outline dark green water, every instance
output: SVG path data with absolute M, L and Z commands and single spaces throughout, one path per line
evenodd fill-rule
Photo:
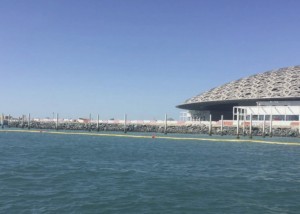
M 300 213 L 300 146 L 276 145 L 270 145 L 254 143 L 236 143 L 180 141 L 157 139 L 139 139 L 108 137 L 62 135 L 52 135 L 44 133 L 0 133 L 0 213 L 238 213 Z

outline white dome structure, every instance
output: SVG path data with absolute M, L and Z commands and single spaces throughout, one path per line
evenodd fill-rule
M 182 104 L 177 106 L 178 108 L 202 112 L 210 112 L 214 117 L 219 118 L 221 114 L 226 118 L 232 118 L 232 108 L 235 106 L 240 106 L 244 105 L 253 106 L 257 105 L 257 102 L 281 102 L 300 101 L 300 66 L 293 66 L 269 71 L 233 81 L 200 94 L 187 100 Z

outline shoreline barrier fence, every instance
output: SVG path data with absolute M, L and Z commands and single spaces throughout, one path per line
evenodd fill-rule
M 89 125 L 92 124 L 96 124 L 98 128 L 100 124 L 107 124 L 134 125 L 149 125 L 160 126 L 165 127 L 167 121 L 167 126 L 205 126 L 213 128 L 218 128 L 222 129 L 226 127 L 237 127 L 238 123 L 236 120 L 222 120 L 221 118 L 217 121 L 191 121 L 163 120 L 129 120 L 126 118 L 119 120 L 100 120 L 98 115 L 97 119 L 78 120 L 68 119 L 59 118 L 57 113 L 56 118 L 47 119 L 33 118 L 29 113 L 26 119 L 24 114 L 19 118 L 7 118 L 3 113 L 1 116 L 0 126 L 4 127 L 4 126 L 9 120 L 9 124 L 12 124 L 14 122 L 18 122 L 24 126 L 26 122 L 30 129 L 31 122 L 38 122 L 45 123 L 50 122 L 55 124 L 56 128 L 58 128 L 60 123 L 80 123 Z M 280 128 L 285 128 L 298 129 L 300 135 L 300 121 L 287 121 L 265 120 L 260 121 L 256 120 L 247 121 L 249 120 L 239 120 L 239 127 L 243 127 L 244 130 L 249 130 L 250 127 L 255 128 L 259 128 L 267 130 L 271 133 L 273 129 Z
M 272 128 L 280 127 L 287 128 L 291 127 L 294 128 L 299 128 L 300 122 L 298 121 L 268 121 L 252 121 L 252 127 L 262 127 L 264 122 L 266 127 L 272 126 Z M 89 121 L 85 122 L 86 121 L 79 121 L 66 119 L 58 118 L 54 120 L 52 119 L 44 119 L 30 118 L 30 122 L 52 122 L 56 124 L 63 123 L 76 123 L 89 124 Z M 201 123 L 198 121 L 172 121 L 168 120 L 167 122 L 168 126 L 173 126 L 196 125 L 194 126 L 205 125 L 209 127 L 210 121 L 201 121 Z M 132 125 L 136 124 L 147 125 L 165 125 L 165 120 L 126 120 L 127 125 L 133 124 Z M 99 124 L 105 123 L 106 124 L 124 124 L 125 120 L 91 120 L 90 124 L 97 124 L 99 121 Z M 223 127 L 236 127 L 238 121 L 230 120 L 223 120 Z M 211 121 L 212 127 L 213 128 L 222 126 L 222 120 L 217 121 Z M 250 127 L 250 121 L 239 121 L 240 126 Z M 23 117 L 19 119 L 9 119 L 10 123 L 15 122 L 25 122 L 25 118 Z M 3 118 L 3 123 L 8 120 Z M 2 121 L 0 121 L 0 125 L 2 125 Z M 27 120 L 28 123 L 28 117 Z

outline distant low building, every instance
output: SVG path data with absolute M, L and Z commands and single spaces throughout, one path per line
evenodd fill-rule
M 192 120 L 192 116 L 190 112 L 188 111 L 184 111 L 180 112 L 180 121 L 191 121 Z
M 79 118 L 78 120 L 77 118 L 77 122 L 82 123 L 89 123 L 90 121 L 90 119 L 83 118 Z

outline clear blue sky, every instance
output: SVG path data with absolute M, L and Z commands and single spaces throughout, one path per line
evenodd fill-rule
M 64 117 L 86 117 L 91 113 L 95 116 L 98 112 L 103 119 L 122 118 L 125 111 L 130 119 L 162 119 L 166 113 L 177 120 L 180 111 L 174 107 L 187 99 L 211 88 L 236 79 L 272 69 L 300 64 L 300 0 L 254 0 L 250 1 L 234 0 L 109 0 L 52 0 L 46 1 L 34 0 L 0 0 L 0 80 L 1 98 L 0 111 L 15 116 L 30 112 L 35 116 L 42 117 L 52 116 L 52 112 L 58 112 Z

